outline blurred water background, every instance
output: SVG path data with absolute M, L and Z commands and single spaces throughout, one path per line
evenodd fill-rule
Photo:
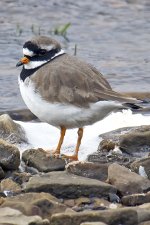
M 20 72 L 15 66 L 22 54 L 22 44 L 31 37 L 38 34 L 52 36 L 61 42 L 64 49 L 71 54 L 74 54 L 75 44 L 77 47 L 77 56 L 92 64 L 101 71 L 114 89 L 118 91 L 130 91 L 149 92 L 150 82 L 150 1 L 148 0 L 89 0 L 85 1 L 79 0 L 42 0 L 44 1 L 36 0 L 27 1 L 21 0 L 5 0 L 0 2 L 0 91 L 0 111 L 20 109 L 25 108 L 24 104 L 19 91 L 17 78 Z M 67 30 L 66 39 L 60 35 L 54 35 L 58 27 L 68 23 L 72 24 Z

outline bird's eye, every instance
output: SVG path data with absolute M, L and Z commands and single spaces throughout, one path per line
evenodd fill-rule
M 44 55 L 47 51 L 46 49 L 40 49 L 39 52 L 40 55 Z

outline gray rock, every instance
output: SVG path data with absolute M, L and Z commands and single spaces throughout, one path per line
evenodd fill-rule
M 84 222 L 88 221 L 89 222 L 103 222 L 109 225 L 115 225 L 119 224 L 124 225 L 137 225 L 138 223 L 138 218 L 136 210 L 127 208 L 128 209 L 124 208 L 125 209 L 104 210 L 100 211 L 92 211 L 76 213 L 61 213 L 52 215 L 51 220 L 51 225 L 59 225 L 63 224 L 68 225 L 79 225 Z
M 23 127 L 22 127 L 17 123 L 13 121 L 9 115 L 5 114 L 4 114 L 0 116 L 0 138 L 1 138 L 9 142 L 10 143 L 14 144 L 16 143 L 18 144 L 23 143 L 27 143 L 28 141 L 24 131 Z
M 0 208 L 0 224 L 7 225 L 32 225 L 30 224 L 39 225 L 49 225 L 49 221 L 46 219 L 43 220 L 40 216 L 29 216 L 23 215 L 19 210 L 8 208 L 10 207 L 3 207 L 5 208 Z
M 18 168 L 20 164 L 20 152 L 18 148 L 11 144 L 10 144 L 2 139 L 0 139 L 0 165 L 5 171 L 5 169 L 8 170 L 13 170 L 18 169 Z
M 4 178 L 5 176 L 5 174 L 1 166 L 0 167 L 0 179 Z
M 121 201 L 123 205 L 128 206 L 134 206 L 139 205 L 150 202 L 150 192 L 146 192 L 148 193 L 135 194 L 124 196 L 122 197 Z
M 119 164 L 129 166 L 135 159 L 147 156 L 150 150 L 150 126 L 148 125 L 149 126 L 130 127 L 117 129 L 117 130 L 105 133 L 100 135 L 100 136 L 103 140 L 101 141 L 99 145 L 98 150 L 95 154 L 90 154 L 88 157 L 88 161 L 92 162 L 103 163 L 118 162 Z M 122 154 L 116 154 L 116 152 L 114 148 L 114 146 L 118 146 L 119 147 L 121 151 L 119 152 Z
M 35 120 L 37 117 L 33 114 L 32 113 L 29 109 L 23 109 L 19 110 L 15 110 L 7 111 L 0 112 L 0 115 L 7 114 L 14 120 L 24 121 L 28 121 Z
M 20 195 L 5 198 L 5 200 L 1 205 L 0 207 L 8 207 L 19 210 L 24 214 L 28 216 L 38 215 L 44 218 L 50 219 L 51 215 L 55 213 L 65 212 L 65 211 L 67 207 L 63 204 L 61 204 L 59 200 L 53 196 L 47 193 L 27 193 L 23 194 L 18 194 Z
M 37 175 L 30 178 L 28 182 L 24 184 L 24 191 L 28 192 L 32 191 L 33 192 L 41 192 L 41 191 L 50 193 L 58 197 L 63 198 L 76 198 L 82 196 L 95 197 L 93 196 L 99 197 L 103 197 L 108 198 L 109 193 L 116 193 L 116 188 L 111 185 L 105 183 L 97 180 L 83 177 L 70 174 L 66 172 L 49 172 L 49 173 L 41 175 Z
M 90 162 L 82 162 L 76 161 L 78 162 L 73 161 L 75 162 L 68 163 L 66 166 L 67 173 L 68 172 L 77 175 L 94 179 L 99 179 L 97 180 L 105 181 L 107 179 L 108 173 L 108 164 L 98 164 Z
M 145 157 L 147 158 L 144 158 L 134 161 L 130 166 L 131 169 L 137 173 L 139 173 L 141 175 L 140 173 L 142 173 L 141 170 L 143 170 L 143 174 L 144 172 L 143 177 L 144 175 L 147 176 L 150 180 L 150 157 Z
M 40 148 L 36 149 L 31 149 L 24 151 L 22 155 L 22 159 L 25 163 L 28 166 L 36 168 L 38 171 L 43 172 L 48 172 L 53 171 L 64 170 L 65 168 L 65 164 L 66 164 L 64 159 L 60 158 L 56 158 L 52 156 L 48 155 L 48 153 L 44 150 Z
M 108 225 L 106 223 L 100 222 L 85 222 L 83 223 L 79 224 L 81 225 Z
M 148 179 L 144 178 L 137 174 L 131 171 L 123 166 L 117 165 L 119 164 L 113 163 L 115 164 L 111 164 L 108 168 L 108 177 L 109 183 L 113 185 L 120 191 L 122 195 L 126 195 L 138 193 L 142 193 L 148 191 L 150 188 L 150 182 Z

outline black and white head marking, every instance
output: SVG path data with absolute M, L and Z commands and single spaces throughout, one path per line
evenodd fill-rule
M 30 61 L 26 64 L 23 65 L 23 67 L 20 77 L 24 81 L 26 77 L 30 76 L 35 72 L 41 67 L 55 58 L 65 53 L 61 48 L 57 48 L 53 43 L 51 44 L 45 44 L 43 43 L 39 45 L 31 41 L 29 41 L 25 43 L 23 47 L 23 53 Z

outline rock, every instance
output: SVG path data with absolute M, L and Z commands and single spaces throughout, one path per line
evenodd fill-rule
M 150 225 L 150 220 L 148 221 L 144 221 L 146 222 L 139 223 L 139 225 Z
M 51 220 L 51 225 L 58 225 L 62 224 L 69 225 L 79 225 L 84 222 L 88 221 L 89 222 L 103 222 L 109 225 L 115 225 L 119 224 L 124 225 L 137 225 L 138 223 L 138 218 L 137 213 L 135 209 L 126 208 L 124 209 L 104 210 L 98 211 L 91 211 L 76 213 L 61 213 L 52 215 Z M 61 224 L 60 222 L 61 220 Z
M 67 207 L 63 204 L 61 204 L 59 200 L 53 196 L 47 193 L 26 193 L 24 194 L 20 194 L 16 196 L 8 197 L 5 200 L 5 201 L 0 207 L 8 207 L 13 208 L 19 210 L 24 214 L 28 216 L 37 215 L 41 216 L 42 218 L 46 218 L 50 219 L 51 215 L 54 213 L 65 212 L 65 211 Z
M 12 194 L 21 192 L 21 186 L 9 178 L 5 179 L 3 179 L 0 184 L 0 191 L 6 194 L 6 196 L 11 194 L 12 196 Z
M 32 113 L 30 110 L 26 109 L 23 109 L 19 110 L 14 110 L 10 111 L 0 112 L 0 115 L 4 114 L 8 114 L 13 120 L 26 121 L 36 120 L 34 119 L 38 118 L 33 114 Z
M 24 191 L 27 192 L 33 191 L 34 192 L 41 192 L 41 191 L 50 193 L 54 195 L 55 196 L 62 198 L 77 198 L 82 196 L 95 197 L 93 196 L 100 197 L 104 197 L 108 198 L 109 193 L 116 193 L 116 188 L 111 185 L 105 183 L 97 180 L 83 177 L 70 174 L 65 171 L 61 171 L 57 172 L 50 172 L 46 174 L 33 176 L 34 177 L 30 178 L 28 182 L 24 184 Z
M 81 225 L 108 225 L 106 223 L 100 222 L 85 222 L 83 223 L 79 224 Z
M 25 163 L 28 166 L 36 168 L 38 171 L 43 172 L 47 172 L 60 170 L 64 170 L 65 168 L 65 164 L 66 164 L 64 159 L 60 158 L 56 158 L 52 156 L 48 156 L 48 153 L 44 150 L 40 148 L 36 149 L 31 149 L 24 151 L 22 155 L 22 159 Z
M 43 220 L 41 217 L 37 216 L 26 216 L 22 214 L 19 210 L 8 208 L 10 207 L 6 207 L 4 208 L 0 208 L 0 224 L 7 225 L 32 225 L 30 224 L 39 225 L 48 225 L 50 224 L 48 220 L 46 219 Z
M 100 135 L 99 137 L 103 139 L 100 143 L 97 152 L 88 156 L 88 160 L 89 162 L 106 163 L 112 163 L 117 161 L 118 163 L 122 165 L 129 166 L 135 159 L 147 156 L 150 150 L 150 127 L 148 124 L 147 126 L 131 127 L 122 128 L 109 132 Z M 119 150 L 120 148 L 120 154 L 118 154 L 119 152 L 118 148 Z
M 31 174 L 26 172 L 22 172 L 16 171 L 11 172 L 9 171 L 6 175 L 6 177 L 8 177 L 12 179 L 12 180 L 21 185 L 23 183 L 28 181 L 31 176 Z
M 115 209 L 121 207 L 121 204 L 118 204 L 112 203 L 102 198 L 95 198 L 97 197 L 89 198 L 81 197 L 77 199 L 75 199 L 74 206 L 72 209 L 78 212 L 78 211 L 91 210 L 98 210 L 111 209 Z
M 144 178 L 137 174 L 131 171 L 123 166 L 117 165 L 119 164 L 113 163 L 115 164 L 111 164 L 108 168 L 108 177 L 109 183 L 113 185 L 119 190 L 122 195 L 126 195 L 138 193 L 142 193 L 148 191 L 150 187 L 150 182 L 148 179 Z
M 5 174 L 1 166 L 0 167 L 0 179 L 4 178 L 5 176 Z
M 73 161 L 75 162 L 68 163 L 66 166 L 67 173 L 68 172 L 77 175 L 94 179 L 99 179 L 97 180 L 105 181 L 107 179 L 108 173 L 108 164 L 98 164 L 90 162 L 82 162 L 76 161 L 78 162 Z
M 148 177 L 150 180 L 150 157 L 145 157 L 147 158 L 143 158 L 139 160 L 134 161 L 130 166 L 131 169 L 137 173 L 138 173 L 142 176 Z M 143 170 L 143 175 L 142 173 Z
M 1 139 L 0 140 L 0 165 L 5 171 L 5 169 L 8 170 L 13 170 L 18 169 L 18 168 L 20 164 L 20 152 L 18 148 L 11 144 L 10 144 L 7 142 Z
M 100 150 L 104 151 L 108 151 L 109 153 L 109 151 L 114 149 L 116 144 L 116 143 L 110 140 L 106 139 L 105 139 L 101 141 L 99 146 Z
M 11 119 L 9 115 L 5 114 L 4 114 L 0 116 L 0 138 L 1 138 L 9 142 L 10 143 L 14 144 L 17 143 L 17 144 L 20 143 L 27 143 L 28 141 L 24 131 L 23 127 L 22 127 Z
M 150 192 L 146 192 L 148 193 L 135 194 L 124 196 L 122 197 L 121 201 L 123 205 L 128 206 L 133 206 L 140 205 L 145 203 L 150 202 Z
M 140 127 L 135 129 L 128 133 L 121 136 L 119 145 L 121 150 L 127 152 L 128 154 L 132 154 L 138 152 L 148 152 L 150 149 L 150 126 L 142 126 Z

